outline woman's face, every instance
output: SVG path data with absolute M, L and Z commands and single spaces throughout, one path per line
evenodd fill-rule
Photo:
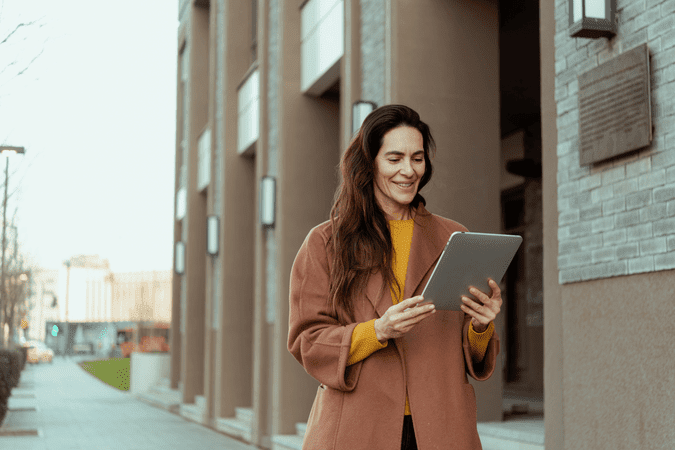
M 419 183 L 425 171 L 425 164 L 422 134 L 417 129 L 406 126 L 400 126 L 387 132 L 384 136 L 382 145 L 375 159 L 375 168 L 374 191 L 378 203 L 390 220 L 409 219 L 409 205 L 417 194 Z

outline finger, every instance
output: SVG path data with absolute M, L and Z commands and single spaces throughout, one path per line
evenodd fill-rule
M 422 296 L 420 295 L 419 295 L 402 301 L 395 305 L 399 307 L 398 309 L 403 310 L 408 308 L 412 308 L 416 306 L 424 300 Z
M 498 285 L 494 280 L 490 278 L 489 280 L 489 284 L 492 289 L 492 296 L 493 298 L 501 295 L 501 291 Z
M 436 312 L 434 310 L 429 311 L 411 318 L 403 320 L 396 325 L 396 329 L 402 331 L 406 332 L 415 325 L 419 323 L 425 319 L 431 316 Z
M 402 319 L 407 319 L 435 310 L 435 305 L 431 303 L 426 304 L 422 304 L 412 308 L 405 310 L 402 314 Z
M 476 311 L 472 309 L 465 305 L 461 305 L 461 309 L 474 320 L 478 321 L 480 324 L 485 325 L 489 324 L 490 320 Z
M 470 285 L 469 292 L 472 294 L 480 301 L 484 304 L 488 301 L 490 297 L 489 296 L 478 289 Z
M 465 296 L 462 296 L 463 306 L 479 315 L 481 317 L 488 321 L 494 320 L 498 311 L 493 310 L 490 306 L 486 305 L 481 305 Z M 475 318 L 476 316 L 471 315 Z

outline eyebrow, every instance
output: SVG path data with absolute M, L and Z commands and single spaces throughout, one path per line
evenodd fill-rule
M 404 153 L 400 151 L 388 151 L 390 152 L 386 152 L 384 156 L 390 156 L 388 155 L 399 156 L 404 156 Z M 415 156 L 420 154 L 424 154 L 424 150 L 419 150 L 415 152 L 414 151 L 413 156 Z

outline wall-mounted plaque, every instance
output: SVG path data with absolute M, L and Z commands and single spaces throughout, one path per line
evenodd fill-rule
M 579 94 L 580 165 L 591 164 L 648 146 L 652 139 L 650 92 L 649 53 L 647 44 L 643 44 L 579 76 Z

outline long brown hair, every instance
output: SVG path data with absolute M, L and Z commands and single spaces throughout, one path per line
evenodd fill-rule
M 402 126 L 415 128 L 422 133 L 425 164 L 425 171 L 420 181 L 417 193 L 410 205 L 415 209 L 421 201 L 426 206 L 426 201 L 418 192 L 429 182 L 433 171 L 430 156 L 435 150 L 435 144 L 428 125 L 421 120 L 417 112 L 404 105 L 387 105 L 376 109 L 369 114 L 342 157 L 340 164 L 342 179 L 337 189 L 330 217 L 332 228 L 331 240 L 333 255 L 329 300 L 333 312 L 343 324 L 354 320 L 353 300 L 365 287 L 369 276 L 379 271 L 383 276 L 383 288 L 394 285 L 400 294 L 400 286 L 394 275 L 391 262 L 393 247 L 386 217 L 376 200 L 374 193 L 375 159 L 383 143 L 384 135 L 392 129 Z

